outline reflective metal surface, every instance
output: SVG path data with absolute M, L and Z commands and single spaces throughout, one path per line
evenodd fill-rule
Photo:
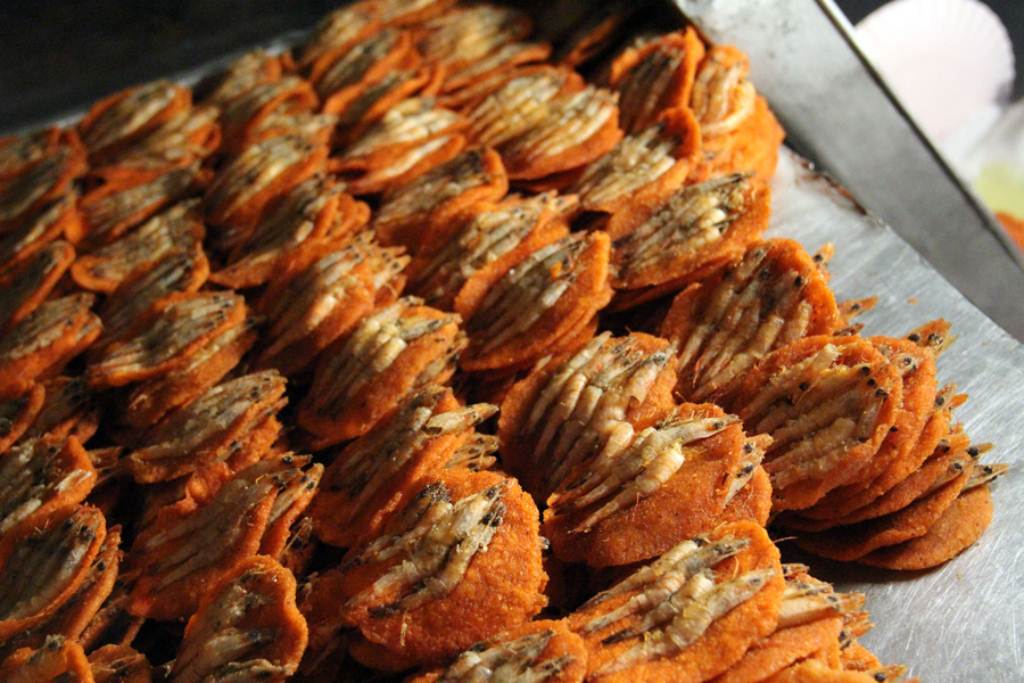
M 873 213 L 883 218 L 961 292 L 1005 329 L 1024 341 L 1024 276 L 1019 255 L 988 212 L 960 182 L 891 95 L 879 77 L 863 59 L 852 36 L 852 28 L 831 0 L 674 0 L 684 13 L 713 41 L 735 44 L 750 55 L 752 81 L 768 100 L 787 131 L 788 142 L 838 178 Z
M 867 607 L 876 626 L 863 640 L 886 663 L 904 663 L 923 681 L 1024 681 L 1024 411 L 1024 347 L 988 319 L 887 226 L 863 212 L 841 188 L 809 169 L 797 155 L 784 150 L 774 184 L 771 235 L 793 237 L 813 251 L 829 241 L 835 245 L 831 283 L 839 300 L 877 294 L 879 305 L 858 319 L 866 324 L 864 334 L 901 335 L 926 321 L 941 317 L 951 321 L 957 340 L 939 361 L 940 382 L 953 382 L 971 398 L 956 414 L 974 441 L 996 444 L 984 460 L 1014 464 L 1009 473 L 992 485 L 995 513 L 993 524 L 975 546 L 937 570 L 913 573 L 884 571 L 802 557 L 812 565 L 813 572 L 847 590 L 860 590 L 868 595 Z

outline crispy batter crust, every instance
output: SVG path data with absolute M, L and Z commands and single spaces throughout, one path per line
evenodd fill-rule
M 486 548 L 472 557 L 461 579 L 448 593 L 409 610 L 392 613 L 373 609 L 389 602 L 385 596 L 344 607 L 345 621 L 358 629 L 366 643 L 366 653 L 379 653 L 378 663 L 390 668 L 385 656 L 397 657 L 398 661 L 437 665 L 475 643 L 528 620 L 542 608 L 546 601 L 541 592 L 547 577 L 542 569 L 537 510 L 532 501 L 513 481 L 497 473 L 445 471 L 434 478 L 449 490 L 452 502 L 495 486 L 501 486 L 504 512 L 501 522 Z M 368 561 L 344 571 L 339 587 L 341 596 L 347 599 L 366 594 L 371 585 L 400 560 L 400 556 L 383 562 Z M 385 525 L 384 534 L 400 531 L 400 520 L 398 514 L 393 519 L 394 526 Z M 357 548 L 349 552 L 349 558 L 357 557 L 362 549 Z

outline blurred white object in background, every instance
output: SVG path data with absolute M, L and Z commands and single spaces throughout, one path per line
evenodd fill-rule
M 872 13 L 857 25 L 858 42 L 900 100 L 961 176 L 973 184 L 981 197 L 992 209 L 1024 216 L 1024 102 L 1007 108 L 1015 73 L 1012 43 L 999 17 L 979 0 L 894 0 Z

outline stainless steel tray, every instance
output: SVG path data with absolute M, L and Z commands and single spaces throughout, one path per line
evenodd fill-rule
M 885 572 L 809 558 L 815 573 L 845 589 L 865 591 L 875 629 L 863 639 L 885 662 L 906 663 L 922 681 L 1024 681 L 1024 540 L 1024 351 L 1024 347 L 986 316 L 889 227 L 867 213 L 840 186 L 814 170 L 798 155 L 784 148 L 774 184 L 773 216 L 769 234 L 794 238 L 812 250 L 831 241 L 835 246 L 831 282 L 839 299 L 878 295 L 878 307 L 859 318 L 866 323 L 865 333 L 899 335 L 928 320 L 942 316 L 951 322 L 959 338 L 940 360 L 940 379 L 955 383 L 972 398 L 957 412 L 973 439 L 997 444 L 988 460 L 1014 463 L 1010 473 L 992 485 L 996 510 L 992 526 L 977 545 L 938 570 L 921 573 Z M 561 33 L 584 4 L 575 0 L 532 1 L 547 32 Z M 229 63 L 236 53 L 168 77 L 192 84 Z M 253 46 L 277 51 L 300 41 L 304 32 L 291 32 L 268 43 Z M 989 267 L 997 281 L 1007 271 L 1005 260 Z M 81 112 L 72 112 L 39 124 L 71 121 Z M 696 0 L 722 8 L 735 0 Z M 751 0 L 773 6 L 768 0 Z M 796 0 L 779 0 L 780 6 Z

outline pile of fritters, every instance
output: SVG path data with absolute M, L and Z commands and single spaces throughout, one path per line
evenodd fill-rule
M 621 44 L 632 3 L 613 3 L 553 45 L 536 37 L 530 16 L 506 6 L 438 0 L 364 0 L 327 15 L 305 43 L 281 54 L 250 52 L 194 89 L 163 81 L 130 88 L 97 102 L 77 124 L 0 138 L 0 622 L 0 679 L 15 681 L 329 681 L 411 676 L 414 681 L 899 681 L 905 668 L 883 665 L 856 640 L 871 627 L 861 595 L 836 593 L 803 565 L 781 563 L 768 523 L 812 554 L 898 570 L 940 565 L 977 541 L 992 517 L 988 483 L 1007 468 L 978 462 L 989 446 L 973 443 L 952 413 L 967 398 L 938 381 L 937 358 L 953 339 L 941 320 L 898 337 L 863 336 L 853 317 L 873 300 L 837 303 L 828 285 L 829 247 L 812 256 L 794 241 L 764 238 L 781 129 L 747 77 L 747 57 L 735 47 L 705 44 L 692 28 Z

